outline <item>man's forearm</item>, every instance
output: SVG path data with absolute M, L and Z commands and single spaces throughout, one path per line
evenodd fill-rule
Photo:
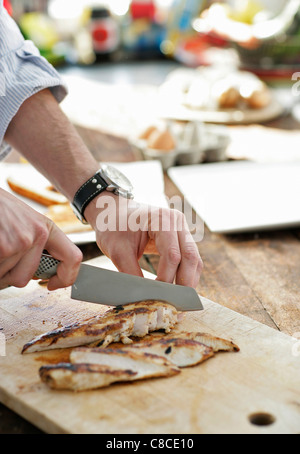
M 119 271 L 142 276 L 139 260 L 144 252 L 149 240 L 153 241 L 161 258 L 159 263 L 157 279 L 171 283 L 175 281 L 179 284 L 196 287 L 200 278 L 202 267 L 202 262 L 197 248 L 189 231 L 183 214 L 175 210 L 159 209 L 149 216 L 148 206 L 141 205 L 139 215 L 147 219 L 147 223 L 140 229 L 130 229 L 129 220 L 139 206 L 132 205 L 129 200 L 124 200 L 128 210 L 125 215 L 120 209 L 120 198 L 111 193 L 110 200 L 116 202 L 109 204 L 107 215 L 117 220 L 122 216 L 122 226 L 126 220 L 127 229 L 121 229 L 116 226 L 112 229 L 107 229 L 106 223 L 103 227 L 97 223 L 99 209 L 97 203 L 101 197 L 107 197 L 102 193 L 88 205 L 85 211 L 85 216 L 96 232 L 98 246 L 112 261 Z M 72 125 L 62 112 L 59 106 L 49 91 L 45 90 L 33 96 L 23 103 L 19 111 L 10 124 L 5 139 L 54 184 L 56 188 L 72 201 L 77 190 L 90 178 L 97 172 L 99 165 L 88 150 Z M 61 267 L 61 276 L 51 284 L 51 289 L 57 288 L 63 282 L 71 282 L 65 278 L 69 261 L 67 257 Z M 54 249 L 55 242 L 49 242 L 55 252 L 54 257 L 59 259 L 64 248 L 64 241 L 60 242 L 61 249 L 58 251 Z M 173 226 L 168 231 L 155 229 L 157 225 L 168 225 Z M 40 250 L 34 258 L 40 258 Z M 75 254 L 70 254 L 73 259 Z M 78 264 L 77 258 L 74 264 Z
M 71 201 L 79 187 L 98 170 L 99 164 L 93 157 L 83 142 L 76 130 L 62 111 L 49 90 L 43 90 L 25 101 L 7 129 L 5 140 L 17 150 L 45 176 L 61 192 Z

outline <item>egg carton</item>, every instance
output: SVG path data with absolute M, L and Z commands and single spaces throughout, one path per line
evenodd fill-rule
M 182 166 L 200 164 L 206 162 L 222 162 L 228 159 L 226 154 L 230 139 L 226 127 L 209 125 L 198 122 L 190 122 L 183 124 L 174 122 L 172 123 L 169 122 L 166 127 L 174 139 L 175 144 L 175 148 L 169 151 L 149 148 L 147 140 L 135 139 L 131 141 L 132 146 L 136 147 L 142 155 L 145 160 L 159 160 L 162 166 L 165 171 L 172 167 L 177 165 Z

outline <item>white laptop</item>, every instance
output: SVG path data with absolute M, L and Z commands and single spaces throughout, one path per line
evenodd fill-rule
M 212 232 L 219 233 L 235 233 L 287 228 L 300 227 L 300 162 L 267 164 L 239 161 L 192 166 L 176 167 L 169 169 L 169 175 L 183 195 Z

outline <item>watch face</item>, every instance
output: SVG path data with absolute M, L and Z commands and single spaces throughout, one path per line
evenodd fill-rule
M 108 177 L 112 184 L 120 188 L 126 192 L 132 192 L 133 188 L 133 187 L 130 181 L 117 169 L 111 166 L 107 165 L 103 165 L 102 168 L 106 176 L 107 177 Z

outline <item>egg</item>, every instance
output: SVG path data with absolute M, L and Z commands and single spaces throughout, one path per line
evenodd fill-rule
M 152 133 L 148 140 L 148 147 L 152 149 L 168 152 L 172 151 L 175 149 L 176 145 L 175 141 L 172 135 L 168 130 L 165 130 L 161 131 L 157 130 L 153 132 Z
M 139 139 L 142 140 L 148 140 L 149 138 L 153 132 L 157 131 L 157 128 L 154 126 L 150 126 L 140 134 Z

